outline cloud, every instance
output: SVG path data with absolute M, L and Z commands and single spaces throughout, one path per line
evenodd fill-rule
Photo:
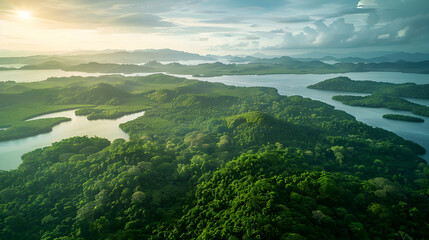
M 122 26 L 127 26 L 132 27 L 130 26 L 139 27 L 174 27 L 175 25 L 169 22 L 165 21 L 161 18 L 155 15 L 149 14 L 131 13 L 133 14 L 128 14 L 120 16 L 116 18 L 114 18 L 108 23 L 110 24 Z
M 407 32 L 409 28 L 410 27 L 405 27 L 407 28 L 402 29 L 397 32 L 397 36 L 398 38 L 402 38 L 406 37 Z
M 240 42 L 231 44 L 231 43 L 222 44 L 213 46 L 209 48 L 212 51 L 233 51 L 231 50 L 240 51 L 244 51 L 252 49 L 259 48 L 259 42 L 257 41 L 242 41 Z
M 360 15 L 369 13 L 370 14 L 375 12 L 376 10 L 372 8 L 357 8 L 353 7 L 355 8 L 350 8 L 337 11 L 333 13 L 322 13 L 319 15 L 323 18 L 322 19 L 339 18 L 352 15 L 356 15 L 360 14 Z
M 297 16 L 295 17 L 281 17 L 273 18 L 274 21 L 281 23 L 300 23 L 309 22 L 313 20 L 308 16 Z
M 219 36 L 228 37 L 233 35 L 230 35 L 230 32 L 236 32 L 240 30 L 237 28 L 231 27 L 227 27 L 207 26 L 179 26 L 181 27 L 174 28 L 170 28 L 166 30 L 165 29 L 165 34 L 185 35 L 188 34 L 193 35 L 191 34 L 212 33 L 216 33 L 221 34 L 217 36 Z
M 316 22 L 314 28 L 310 27 L 305 27 L 302 32 L 296 33 L 294 34 L 289 32 L 284 35 L 283 43 L 278 48 L 293 48 L 318 47 L 325 47 L 338 46 L 343 45 L 350 41 L 354 35 L 354 25 L 344 22 L 346 21 L 342 18 L 335 21 L 328 25 L 320 21 Z
M 40 27 L 40 33 L 58 31 L 58 34 L 46 35 L 46 39 L 61 35 L 61 31 L 78 31 L 82 34 L 88 33 L 88 39 L 98 40 L 115 38 L 120 43 L 130 41 L 129 35 L 139 36 L 140 43 L 150 35 L 158 43 L 173 43 L 180 47 L 191 42 L 190 47 L 210 49 L 237 50 L 268 49 L 287 50 L 295 48 L 358 48 L 365 47 L 394 48 L 398 49 L 404 46 L 417 49 L 422 49 L 429 44 L 429 0 L 314 0 L 310 1 L 294 0 L 177 0 L 119 0 L 44 0 L 40 1 L 30 0 L 0 0 L 0 23 L 7 24 L 8 28 L 0 33 L 0 39 L 8 37 L 7 41 L 13 43 L 12 37 L 15 31 L 10 31 L 16 22 L 16 18 L 10 14 L 17 9 L 31 10 L 36 20 L 30 32 L 35 33 Z M 17 47 L 23 44 L 31 45 L 33 42 L 30 36 L 25 41 L 25 27 L 24 32 L 19 34 L 21 43 L 16 42 Z M 165 46 L 176 49 L 175 45 Z M 207 48 L 210 44 L 217 45 Z
M 368 7 L 372 8 L 373 7 L 377 7 L 376 0 L 360 0 L 358 3 L 357 7 L 360 8 Z
M 248 17 L 231 16 L 227 17 L 218 19 L 205 20 L 199 21 L 203 23 L 221 24 L 229 24 L 240 23 L 245 20 L 249 18 L 250 17 Z
M 377 39 L 388 39 L 390 36 L 390 34 L 380 34 L 382 35 L 378 35 Z
M 305 27 L 302 31 L 293 33 L 289 31 L 285 33 L 281 44 L 271 47 L 271 49 L 315 48 L 346 48 L 372 46 L 383 46 L 414 43 L 424 43 L 429 41 L 429 27 L 427 23 L 429 22 L 429 15 L 421 15 L 404 18 L 399 18 L 387 23 L 383 23 L 377 27 L 379 23 L 379 18 L 377 14 L 371 12 L 366 19 L 367 25 L 360 29 L 355 28 L 354 24 L 346 22 L 344 18 L 340 18 L 327 25 L 322 21 L 315 22 L 313 27 Z
M 197 11 L 197 13 L 206 14 L 210 14 L 208 15 L 215 14 L 220 14 L 227 13 L 227 11 L 217 10 L 204 10 L 202 11 Z
M 259 40 L 260 38 L 260 37 L 253 35 L 249 35 L 244 38 L 242 39 L 247 40 Z
M 0 19 L 10 20 L 10 13 L 17 9 L 22 9 L 31 11 L 37 20 L 52 28 L 56 27 L 60 28 L 89 29 L 115 27 L 120 26 L 125 28 L 130 27 L 132 28 L 141 27 L 146 29 L 156 27 L 174 27 L 174 24 L 162 19 L 157 13 L 167 12 L 174 8 L 184 7 L 184 3 L 188 0 L 178 0 L 173 2 L 165 0 L 150 1 L 146 0 L 139 1 L 135 0 L 123 0 L 119 5 L 117 1 L 109 0 L 94 0 L 90 1 L 76 0 L 72 1 L 50 0 L 39 1 L 25 0 L 2 0 L 0 3 Z
M 287 1 L 283 0 L 263 0 L 265 1 L 257 0 L 232 0 L 234 1 L 228 0 L 218 0 L 216 1 L 208 1 L 208 4 L 212 6 L 226 6 L 229 8 L 248 8 L 269 10 L 276 9 L 279 7 L 283 6 Z
M 282 29 L 273 29 L 275 30 L 271 30 L 270 33 L 275 33 L 276 34 L 280 33 L 284 33 L 284 30 Z

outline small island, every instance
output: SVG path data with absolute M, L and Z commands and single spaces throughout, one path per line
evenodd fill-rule
M 425 116 L 429 117 L 429 107 L 411 102 L 404 99 L 395 97 L 391 97 L 387 95 L 377 94 L 366 96 L 357 96 L 343 95 L 333 96 L 332 99 L 338 101 L 342 102 L 344 104 L 352 106 L 357 106 L 377 108 L 386 108 L 394 110 L 398 110 L 409 111 L 417 115 Z
M 333 78 L 322 81 L 313 85 L 308 86 L 308 88 L 313 89 L 334 91 L 363 93 L 378 94 L 387 95 L 393 97 L 416 98 L 425 99 L 429 99 L 429 84 L 402 83 L 400 84 L 384 82 L 351 80 L 350 78 L 341 76 L 339 77 Z
M 53 127 L 63 122 L 70 121 L 72 120 L 70 118 L 62 117 L 57 118 L 41 119 L 29 121 L 19 122 L 4 130 L 0 131 L 0 141 L 5 141 L 18 139 L 28 137 L 34 136 L 39 134 L 46 133 L 52 131 Z
M 398 110 L 409 111 L 415 114 L 423 116 L 429 116 L 429 107 L 411 102 L 402 98 L 408 97 L 412 98 L 429 99 L 429 84 L 420 85 L 412 83 L 397 84 L 381 82 L 367 81 L 356 81 L 352 80 L 347 77 L 338 77 L 334 78 L 328 79 L 313 85 L 308 86 L 308 88 L 322 90 L 362 93 L 371 93 L 371 95 L 365 96 L 337 95 L 332 97 L 333 100 L 339 101 L 346 105 L 379 108 L 386 108 L 394 110 Z
M 394 120 L 404 121 L 413 122 L 424 122 L 424 119 L 416 117 L 409 116 L 405 115 L 395 114 L 387 114 L 383 115 L 383 118 Z

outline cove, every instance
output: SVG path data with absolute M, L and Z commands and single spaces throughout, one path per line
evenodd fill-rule
M 109 139 L 111 141 L 120 138 L 127 140 L 129 139 L 129 135 L 119 128 L 119 124 L 133 120 L 144 115 L 144 112 L 140 112 L 124 116 L 114 120 L 89 120 L 84 116 L 75 116 L 75 109 L 66 111 L 48 114 L 33 118 L 28 120 L 33 120 L 45 118 L 62 117 L 67 117 L 72 119 L 71 121 L 62 123 L 54 127 L 51 132 L 21 139 L 2 142 L 0 142 L 0 170 L 5 170 L 16 169 L 22 161 L 21 156 L 26 153 L 39 148 L 48 146 L 63 139 L 76 136 L 87 136 L 91 137 L 96 136 Z

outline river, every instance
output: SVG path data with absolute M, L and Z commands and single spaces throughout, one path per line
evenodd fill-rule
M 84 116 L 76 116 L 74 110 L 65 111 L 43 115 L 29 120 L 41 119 L 43 118 L 66 117 L 73 119 L 68 122 L 64 122 L 54 127 L 51 132 L 21 139 L 2 142 L 0 142 L 0 169 L 3 170 L 16 169 L 21 162 L 21 157 L 24 153 L 29 152 L 35 149 L 51 145 L 52 143 L 57 142 L 70 137 L 79 136 L 96 136 L 108 139 L 112 141 L 118 138 L 129 139 L 128 134 L 124 132 L 119 128 L 119 124 L 127 122 L 143 116 L 144 112 L 140 112 L 124 116 L 114 120 L 89 120 Z

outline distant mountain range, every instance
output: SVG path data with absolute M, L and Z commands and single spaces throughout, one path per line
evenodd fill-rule
M 74 64 L 91 62 L 110 63 L 117 63 L 134 64 L 143 63 L 151 61 L 168 61 L 191 60 L 215 60 L 214 58 L 186 52 L 167 49 L 162 49 L 158 50 L 152 49 L 147 50 L 127 51 L 113 51 L 111 50 L 99 52 L 86 52 L 82 51 L 59 55 L 40 55 L 24 57 L 6 57 L 0 58 L 0 64 L 41 64 L 47 62 L 61 62 L 65 64 Z
M 402 61 L 409 62 L 414 62 L 429 61 L 429 53 L 417 53 L 395 52 L 378 52 L 373 54 L 366 54 L 371 57 L 357 57 L 352 54 L 348 57 L 333 56 L 328 54 L 324 55 L 321 53 L 313 53 L 305 54 L 294 56 L 272 57 L 260 55 L 260 57 L 252 56 L 248 56 L 244 57 L 240 56 L 233 56 L 229 55 L 225 56 L 218 56 L 217 58 L 227 59 L 231 62 L 235 63 L 246 62 L 271 62 L 271 63 L 280 61 L 291 60 L 308 62 L 309 61 L 315 61 L 345 63 L 371 63 L 394 62 Z M 373 57 L 373 56 L 378 54 L 384 53 L 384 55 Z M 363 53 L 362 56 L 366 56 Z
M 325 53 L 313 53 L 305 54 L 294 56 L 294 58 L 301 60 L 316 60 L 325 61 L 348 62 L 357 62 L 368 63 L 391 62 L 403 61 L 412 62 L 416 62 L 425 61 L 429 60 L 429 53 L 418 53 L 396 52 L 374 52 L 373 54 L 367 53 L 358 54 L 352 53 L 348 56 L 343 54 L 337 55 L 339 54 Z
M 156 49 L 147 49 L 149 50 L 125 51 L 113 52 L 105 53 L 91 54 L 87 54 L 68 56 L 66 56 L 70 58 L 85 59 L 90 59 L 93 61 L 104 63 L 144 63 L 150 61 L 168 61 L 191 60 L 214 60 L 213 58 L 202 56 L 198 54 L 191 53 L 166 49 L 154 50 Z
M 310 53 L 292 57 L 287 56 L 279 57 L 270 57 L 262 54 L 251 56 L 237 56 L 229 55 L 223 56 L 209 55 L 203 56 L 198 54 L 168 49 L 149 49 L 145 50 L 128 51 L 122 50 L 86 51 L 76 51 L 65 54 L 49 55 L 38 55 L 23 57 L 6 57 L 0 58 L 0 64 L 22 64 L 35 65 L 44 64 L 48 62 L 54 62 L 66 65 L 74 65 L 91 62 L 125 64 L 140 64 L 155 61 L 161 62 L 166 61 L 172 62 L 177 61 L 197 60 L 208 61 L 221 61 L 225 60 L 231 63 L 244 63 L 248 62 L 265 63 L 275 63 L 289 61 L 293 61 L 310 62 L 319 61 L 331 64 L 336 63 L 371 63 L 394 62 L 402 61 L 409 62 L 420 62 L 429 60 L 429 53 L 384 52 L 365 53 L 359 54 L 352 53 L 348 56 L 343 54 L 327 55 L 321 56 L 325 53 Z M 370 57 L 358 57 L 360 56 L 372 56 Z

